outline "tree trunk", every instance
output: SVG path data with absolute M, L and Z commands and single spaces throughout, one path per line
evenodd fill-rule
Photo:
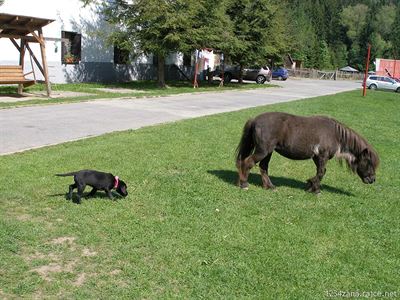
M 243 66 L 244 65 L 240 64 L 239 74 L 239 78 L 238 80 L 239 84 L 243 84 Z
M 158 85 L 160 88 L 164 88 L 166 87 L 165 78 L 165 59 L 164 55 L 158 54 L 157 58 L 158 62 L 157 71 L 158 69 L 158 75 L 157 77 L 158 81 Z

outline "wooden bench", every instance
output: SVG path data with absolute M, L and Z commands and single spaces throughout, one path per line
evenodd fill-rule
M 34 72 L 30 72 L 24 75 L 23 71 L 22 66 L 16 65 L 18 66 L 0 66 L 0 84 L 19 84 L 24 86 L 25 87 L 31 86 L 31 85 L 35 84 L 35 80 L 25 78 L 26 75 L 33 73 Z

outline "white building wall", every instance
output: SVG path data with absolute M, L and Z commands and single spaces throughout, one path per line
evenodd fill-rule
M 96 13 L 96 7 L 92 5 L 84 8 L 81 1 L 75 0 L 62 1 L 58 0 L 6 0 L 4 4 L 0 7 L 0 12 L 4 13 L 31 16 L 41 18 L 54 19 L 54 22 L 44 27 L 43 31 L 46 38 L 53 38 L 60 39 L 59 41 L 49 41 L 46 43 L 47 57 L 49 62 L 61 62 L 61 35 L 61 31 L 72 31 L 80 33 L 84 36 L 82 40 L 82 61 L 103 62 L 112 62 L 113 58 L 113 51 L 112 47 L 106 46 L 103 39 L 94 31 L 101 29 L 105 34 L 111 29 L 100 19 L 100 15 Z M 2 53 L 1 57 L 18 57 L 16 50 L 9 40 L 1 39 L 0 42 Z
M 114 81 L 142 79 L 153 79 L 156 73 L 152 65 L 152 56 L 148 57 L 142 56 L 130 65 L 114 65 L 114 48 L 106 42 L 107 35 L 112 31 L 112 27 L 103 20 L 98 7 L 94 5 L 83 7 L 82 1 L 76 0 L 6 0 L 0 8 L 1 13 L 30 16 L 40 18 L 55 19 L 53 23 L 43 27 L 44 37 L 52 39 L 46 41 L 46 52 L 49 69 L 50 81 L 54 83 L 81 81 Z M 63 65 L 61 59 L 61 31 L 70 31 L 82 34 L 81 62 L 77 65 Z M 0 38 L 0 64 L 19 64 L 19 53 L 9 39 Z M 181 64 L 182 59 L 181 55 L 171 55 L 166 62 L 170 64 Z M 38 45 L 31 43 L 30 45 L 36 56 L 40 61 L 40 53 Z M 31 65 L 28 52 L 25 58 L 26 72 L 30 71 Z M 41 75 L 39 71 L 35 69 L 36 75 Z M 36 76 L 41 80 L 41 76 Z

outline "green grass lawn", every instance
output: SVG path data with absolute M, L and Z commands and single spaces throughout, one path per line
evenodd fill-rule
M 365 99 L 356 91 L 336 95 L 250 109 L 113 134 L 7 156 L 0 157 L 1 186 L 0 191 L 0 298 L 131 299 L 179 298 L 226 299 L 240 298 L 273 299 L 322 299 L 343 292 L 395 292 L 399 298 L 400 266 L 400 183 L 399 176 L 400 96 L 394 93 L 370 92 Z M 235 186 L 236 176 L 234 153 L 246 119 L 266 111 L 282 111 L 304 115 L 322 114 L 334 117 L 356 130 L 372 144 L 380 155 L 381 162 L 375 184 L 367 185 L 333 160 L 329 161 L 320 196 L 304 192 L 305 180 L 315 174 L 313 161 L 291 161 L 274 153 L 270 165 L 271 179 L 277 187 L 276 192 L 263 190 L 257 167 L 251 171 L 249 191 L 244 191 Z M 99 192 L 96 198 L 84 199 L 80 206 L 66 200 L 65 195 L 72 178 L 57 178 L 52 174 L 89 168 L 113 172 L 128 184 L 129 197 L 113 202 Z
M 175 81 L 167 82 L 167 88 L 163 89 L 158 87 L 154 81 L 132 81 L 134 82 L 108 84 L 98 83 L 55 84 L 52 84 L 52 91 L 55 93 L 64 91 L 69 92 L 87 93 L 91 95 L 84 95 L 56 98 L 38 97 L 37 99 L 23 100 L 17 98 L 18 101 L 12 102 L 1 102 L 1 95 L 13 95 L 17 96 L 17 86 L 0 86 L 0 108 L 7 108 L 19 106 L 67 103 L 76 102 L 80 102 L 98 99 L 127 98 L 160 97 L 164 96 L 188 93 L 217 92 L 221 92 L 231 90 L 239 90 L 265 88 L 275 86 L 271 84 L 261 84 L 251 83 L 239 84 L 236 82 L 226 84 L 222 87 L 219 87 L 219 80 L 209 84 L 205 82 L 200 82 L 199 88 L 194 89 L 193 84 L 187 81 Z M 44 84 L 37 84 L 24 90 L 25 93 L 35 93 L 39 92 L 44 96 L 46 90 Z M 131 92 L 112 92 L 101 90 L 105 88 L 108 89 L 122 89 L 131 90 Z

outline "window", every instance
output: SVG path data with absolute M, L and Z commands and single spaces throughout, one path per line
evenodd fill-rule
M 62 49 L 61 53 L 62 55 L 61 60 L 63 64 L 78 64 L 81 59 L 81 34 L 75 33 L 77 32 L 71 32 L 63 31 L 61 32 L 62 40 Z
M 129 60 L 129 54 L 130 54 L 128 50 L 119 48 L 118 46 L 114 45 L 114 63 L 117 64 L 128 64 Z

